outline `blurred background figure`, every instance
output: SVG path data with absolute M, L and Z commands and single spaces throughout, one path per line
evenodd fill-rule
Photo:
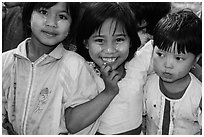
M 23 6 L 22 3 L 18 2 L 5 2 L 3 3 L 2 4 L 2 52 L 4 52 L 17 47 L 18 44 L 25 39 L 23 32 L 22 19 L 22 10 Z
M 157 22 L 168 13 L 171 11 L 171 3 L 169 2 L 130 2 L 130 6 L 132 9 L 135 15 L 135 17 L 138 22 L 138 24 L 137 24 L 140 28 L 138 32 L 139 35 L 141 40 L 141 47 L 148 41 L 153 38 L 152 37 L 153 30 Z

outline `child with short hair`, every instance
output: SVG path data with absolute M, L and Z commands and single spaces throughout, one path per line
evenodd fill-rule
M 155 28 L 153 35 L 154 42 L 153 43 L 154 48 L 153 57 L 153 65 L 155 74 L 150 75 L 147 81 L 145 88 L 145 109 L 147 117 L 146 126 L 147 134 L 168 134 L 166 135 L 185 134 L 192 135 L 201 133 L 202 126 L 202 122 L 201 118 L 202 114 L 202 85 L 200 81 L 193 75 L 189 72 L 197 62 L 201 56 L 202 50 L 202 24 L 201 19 L 194 14 L 191 10 L 185 9 L 178 12 L 169 14 L 158 22 Z
M 3 134 L 48 134 L 53 135 L 70 133 L 72 126 L 67 126 L 69 121 L 65 121 L 65 117 L 71 118 L 77 114 L 74 112 L 65 112 L 65 109 L 72 108 L 75 110 L 79 104 L 86 110 L 87 103 L 86 106 L 81 105 L 82 104 L 91 100 L 98 94 L 95 82 L 90 74 L 84 59 L 74 52 L 66 50 L 65 49 L 63 44 L 67 43 L 73 34 L 73 28 L 78 16 L 79 8 L 79 3 L 73 2 L 69 3 L 63 2 L 35 2 L 31 3 L 26 3 L 23 9 L 23 23 L 29 37 L 19 44 L 17 48 L 3 53 L 2 56 L 2 125 Z M 79 110 L 83 110 L 80 107 Z M 89 131 L 83 133 L 89 133 Z

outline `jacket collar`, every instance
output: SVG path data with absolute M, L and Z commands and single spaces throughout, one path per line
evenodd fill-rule
M 31 39 L 29 38 L 26 39 L 18 45 L 18 46 L 14 51 L 14 55 L 22 57 L 27 58 L 26 47 L 26 43 Z M 62 44 L 59 44 L 53 51 L 48 54 L 48 56 L 52 57 L 53 58 L 58 59 L 62 58 L 63 54 L 65 51 L 65 50 Z

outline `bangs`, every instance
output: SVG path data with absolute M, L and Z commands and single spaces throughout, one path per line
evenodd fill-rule
M 105 3 L 92 3 L 89 9 L 85 10 L 84 16 L 83 16 L 81 24 L 82 26 L 86 26 L 86 28 L 82 28 L 86 34 L 84 35 L 86 40 L 87 39 L 88 39 L 90 35 L 98 31 L 99 33 L 103 24 L 107 19 L 112 18 L 113 20 L 112 22 L 116 21 L 115 30 L 113 34 L 114 35 L 116 30 L 118 26 L 119 25 L 123 26 L 123 32 L 125 32 L 125 29 L 128 34 L 133 32 L 132 31 L 136 29 L 133 27 L 132 26 L 136 24 L 131 24 L 131 21 L 134 20 L 131 12 L 128 12 L 128 6 L 123 3 L 120 5 L 116 3 L 109 3 L 103 2 Z M 123 8 L 121 7 L 124 6 Z M 96 11 L 94 10 L 97 9 Z M 104 8 L 105 7 L 107 8 Z
M 154 40 L 154 46 L 156 46 L 160 49 L 164 51 L 168 52 L 172 51 L 179 54 L 181 53 L 185 54 L 186 52 L 190 52 L 190 47 L 192 47 L 190 43 L 192 42 L 188 41 L 190 42 L 183 40 L 179 40 L 177 41 L 173 39 L 167 39 L 159 37 L 161 38 L 160 39 Z
M 183 53 L 190 52 L 196 54 L 200 51 L 198 51 L 196 50 L 202 50 L 196 47 L 201 47 L 198 45 L 202 45 L 202 41 L 198 40 L 199 38 L 194 36 L 198 36 L 193 34 L 192 32 L 185 32 L 181 34 L 177 32 L 175 33 L 166 33 L 164 32 L 160 34 L 155 36 L 154 39 L 154 46 L 156 46 L 160 49 L 166 51 L 172 51 L 172 50 L 177 52 L 178 54 Z M 178 46 L 173 46 L 176 44 Z M 191 33 L 190 35 L 187 33 Z
M 175 13 L 168 14 L 168 15 L 160 20 L 157 24 L 154 29 L 153 38 L 154 42 L 154 46 L 156 46 L 160 49 L 166 51 L 175 51 L 179 53 L 184 53 L 184 54 L 189 52 L 198 55 L 202 52 L 202 24 L 201 19 L 200 19 L 192 12 L 188 10 L 182 10 L 181 12 Z M 173 47 L 172 46 L 176 45 L 177 46 Z
M 127 35 L 125 32 L 124 24 L 118 20 L 116 19 L 112 19 L 111 24 L 109 30 L 110 32 L 111 30 L 111 29 L 113 26 L 114 24 L 114 30 L 112 36 L 114 36 L 116 31 L 118 27 L 122 27 L 122 31 L 124 35 Z M 98 27 L 98 31 L 97 29 L 94 31 L 98 32 L 99 36 L 100 36 L 101 29 L 103 24 L 102 25 Z

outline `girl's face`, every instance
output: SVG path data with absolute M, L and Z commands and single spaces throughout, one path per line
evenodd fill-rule
M 157 45 L 154 49 L 153 59 L 154 67 L 155 72 L 160 76 L 163 81 L 170 83 L 176 82 L 178 80 L 182 80 L 189 72 L 192 67 L 195 63 L 196 59 L 194 54 L 190 53 L 183 54 L 183 53 L 178 54 L 177 52 L 172 51 L 168 52 L 158 49 Z M 173 45 L 172 48 L 173 50 Z
M 124 63 L 128 56 L 129 52 L 130 44 L 130 40 L 126 32 L 119 22 L 116 27 L 116 21 L 112 19 L 107 19 L 103 24 L 100 30 L 99 30 L 92 34 L 88 40 L 87 47 L 89 51 L 90 56 L 96 64 L 100 67 L 105 63 L 112 67 L 112 69 L 116 70 L 119 69 L 120 65 L 122 67 L 124 67 Z
M 33 11 L 32 15 L 31 16 L 31 24 L 32 36 L 31 36 L 34 41 L 47 46 L 51 47 L 55 46 L 61 42 L 67 37 L 69 30 L 69 29 L 71 22 L 71 16 L 69 15 L 69 11 L 67 11 L 67 4 L 65 3 L 57 3 L 57 4 L 47 9 L 45 8 L 41 8 Z

